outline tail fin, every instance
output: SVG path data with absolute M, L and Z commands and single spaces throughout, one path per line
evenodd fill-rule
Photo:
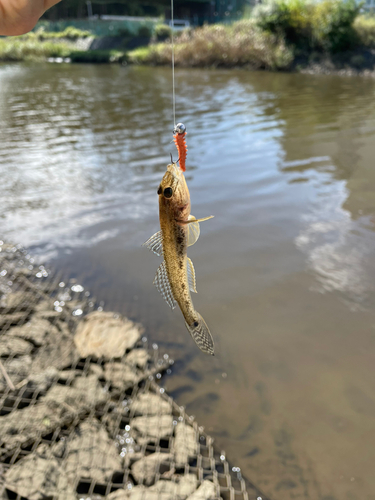
M 204 320 L 199 313 L 196 312 L 197 319 L 191 326 L 185 321 L 186 326 L 188 330 L 195 342 L 202 351 L 210 355 L 214 355 L 214 343 L 211 334 L 207 325 Z

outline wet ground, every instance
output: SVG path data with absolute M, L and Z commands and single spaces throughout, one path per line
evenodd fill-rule
M 176 360 L 174 374 L 166 380 L 166 388 L 213 435 L 235 465 L 273 499 L 371 500 L 375 489 L 374 385 L 375 339 L 374 289 L 375 217 L 375 83 L 372 78 L 191 70 L 177 71 L 177 119 L 184 122 L 188 130 L 187 178 L 195 217 L 215 215 L 215 219 L 202 223 L 200 240 L 188 251 L 196 270 L 198 294 L 192 299 L 210 326 L 216 342 L 217 355 L 213 360 L 200 354 L 185 329 L 179 311 L 171 311 L 151 283 L 160 260 L 139 245 L 158 229 L 156 190 L 174 146 L 170 143 L 172 126 L 170 71 L 163 68 L 124 68 L 116 66 L 10 65 L 0 67 L 0 163 L 2 182 L 0 213 L 3 237 L 29 246 L 34 254 L 77 279 L 110 308 L 143 323 L 151 340 L 165 347 Z

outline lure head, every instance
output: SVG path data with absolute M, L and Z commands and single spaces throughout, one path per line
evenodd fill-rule
M 182 123 L 178 123 L 175 127 L 173 133 L 176 134 L 174 133 L 182 134 L 186 132 L 186 128 L 184 124 Z
M 183 173 L 176 163 L 172 163 L 167 166 L 167 170 L 164 175 L 157 192 L 159 196 L 159 205 L 166 211 L 176 220 L 186 220 L 190 214 L 190 194 Z

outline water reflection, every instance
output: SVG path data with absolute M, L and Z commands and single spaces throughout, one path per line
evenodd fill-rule
M 194 302 L 209 324 L 216 339 L 218 356 L 208 362 L 192 344 L 178 312 L 171 313 L 151 283 L 159 260 L 139 245 L 158 229 L 156 189 L 174 147 L 171 141 L 172 124 L 170 71 L 162 68 L 124 68 L 117 66 L 0 66 L 0 165 L 3 183 L 0 210 L 3 237 L 28 245 L 43 259 L 59 257 L 54 263 L 73 275 L 111 308 L 143 322 L 152 341 L 157 341 L 176 358 L 172 376 L 166 382 L 168 390 L 213 434 L 235 464 L 273 499 L 314 499 L 370 498 L 375 488 L 371 465 L 375 462 L 373 433 L 374 381 L 374 266 L 375 176 L 373 167 L 375 123 L 374 82 L 370 79 L 222 71 L 177 71 L 177 118 L 188 126 L 188 179 L 194 216 L 216 215 L 202 227 L 200 240 L 188 251 L 196 268 L 198 295 Z

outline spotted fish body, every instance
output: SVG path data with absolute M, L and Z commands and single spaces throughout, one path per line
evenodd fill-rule
M 196 343 L 203 352 L 214 355 L 214 346 L 212 336 L 205 322 L 199 313 L 195 309 L 191 298 L 190 291 L 196 292 L 194 267 L 191 261 L 187 256 L 187 248 L 196 242 L 200 233 L 199 222 L 211 218 L 197 219 L 190 215 L 190 195 L 183 172 L 175 162 L 168 166 L 158 190 L 159 200 L 159 207 L 160 231 L 151 237 L 144 245 L 164 259 L 155 276 L 154 283 L 172 309 L 178 304 L 185 320 L 186 327 Z

